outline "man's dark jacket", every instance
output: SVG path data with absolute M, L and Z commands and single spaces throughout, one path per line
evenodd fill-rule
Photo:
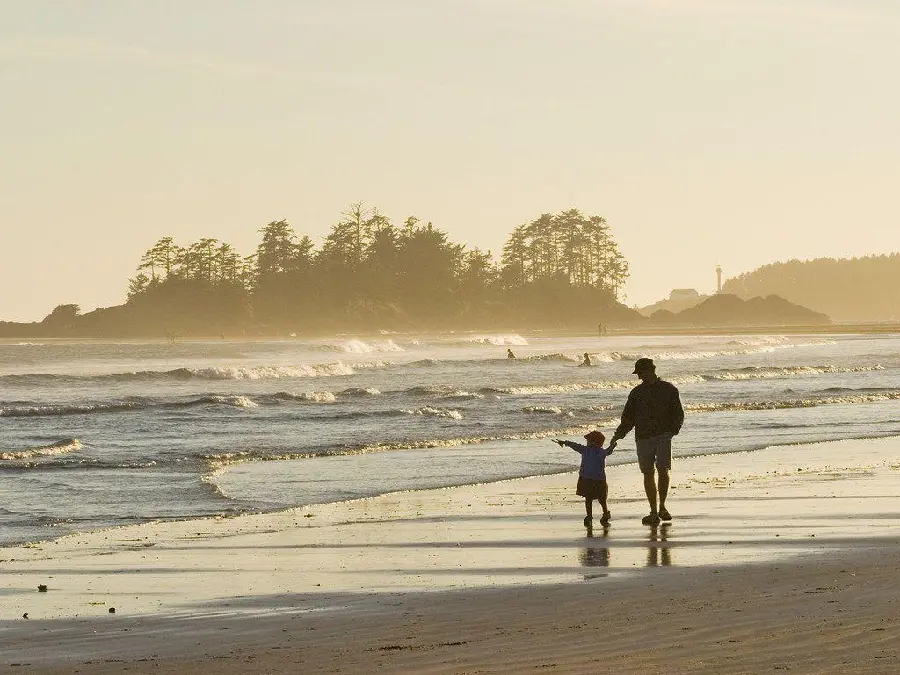
M 634 427 L 635 437 L 642 439 L 666 433 L 677 434 L 681 429 L 684 419 L 684 413 L 677 388 L 669 382 L 659 379 L 651 383 L 644 382 L 633 388 L 629 395 L 621 417 L 621 422 L 615 432 L 615 437 L 622 438 Z

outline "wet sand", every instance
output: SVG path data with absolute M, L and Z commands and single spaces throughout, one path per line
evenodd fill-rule
M 895 672 L 900 651 L 899 508 L 900 442 L 896 438 L 806 445 L 677 460 L 670 503 L 675 519 L 670 525 L 649 529 L 638 522 L 646 509 L 635 464 L 610 469 L 612 524 L 586 534 L 581 500 L 574 496 L 574 473 L 394 495 L 257 516 L 143 525 L 69 537 L 38 545 L 0 549 L 0 637 L 3 643 L 0 672 L 270 672 L 530 672 L 538 667 L 573 674 L 606 667 L 614 672 L 759 672 L 781 668 L 799 672 Z

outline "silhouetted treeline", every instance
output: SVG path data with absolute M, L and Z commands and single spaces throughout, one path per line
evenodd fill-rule
M 60 307 L 40 325 L 47 330 L 64 327 L 70 335 L 91 326 L 89 333 L 150 335 L 281 334 L 347 330 L 369 330 L 581 327 L 596 331 L 597 324 L 628 325 L 645 321 L 638 313 L 618 303 L 629 269 L 603 217 L 583 215 L 577 210 L 545 215 L 515 228 L 504 247 L 500 262 L 488 252 L 453 242 L 443 230 L 411 217 L 398 226 L 376 210 L 355 203 L 329 231 L 320 248 L 307 236 L 296 233 L 286 220 L 274 221 L 259 230 L 262 239 L 252 255 L 242 256 L 230 244 L 208 237 L 182 247 L 171 237 L 163 237 L 142 255 L 136 276 L 129 280 L 127 305 L 82 315 Z
M 821 258 L 807 261 L 793 260 L 766 265 L 728 280 L 723 284 L 723 291 L 744 298 L 777 294 L 790 301 L 826 314 L 840 322 L 887 322 L 900 320 L 900 293 L 895 289 L 900 288 L 900 253 L 846 259 Z

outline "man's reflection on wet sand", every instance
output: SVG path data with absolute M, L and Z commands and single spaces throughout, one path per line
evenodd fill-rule
M 662 523 L 661 525 L 651 527 L 649 536 L 647 562 L 647 567 L 666 566 L 672 565 L 671 549 L 666 545 L 668 530 L 671 523 Z M 655 545 L 659 543 L 664 545 Z
M 610 563 L 610 553 L 609 548 L 601 545 L 596 547 L 591 541 L 588 545 L 579 552 L 579 561 L 584 568 L 608 567 Z M 601 529 L 596 532 L 591 528 L 587 529 L 587 540 L 598 540 L 598 544 L 605 540 L 609 531 L 609 526 L 604 524 Z M 603 576 L 606 576 L 606 572 L 592 572 L 586 569 L 582 577 L 586 580 Z

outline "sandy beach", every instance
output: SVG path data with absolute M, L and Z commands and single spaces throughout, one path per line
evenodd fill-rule
M 574 473 L 385 496 L 263 515 L 139 525 L 65 537 L 55 541 L 0 549 L 2 671 L 38 673 L 340 672 L 481 673 L 552 671 L 572 674 L 604 669 L 614 672 L 895 672 L 900 654 L 900 584 L 895 573 L 900 541 L 897 504 L 900 440 L 889 438 L 792 446 L 677 460 L 669 506 L 676 519 L 668 526 L 647 529 L 638 522 L 646 509 L 636 465 L 624 464 L 610 469 L 612 524 L 585 532 L 582 505 L 574 494 Z

